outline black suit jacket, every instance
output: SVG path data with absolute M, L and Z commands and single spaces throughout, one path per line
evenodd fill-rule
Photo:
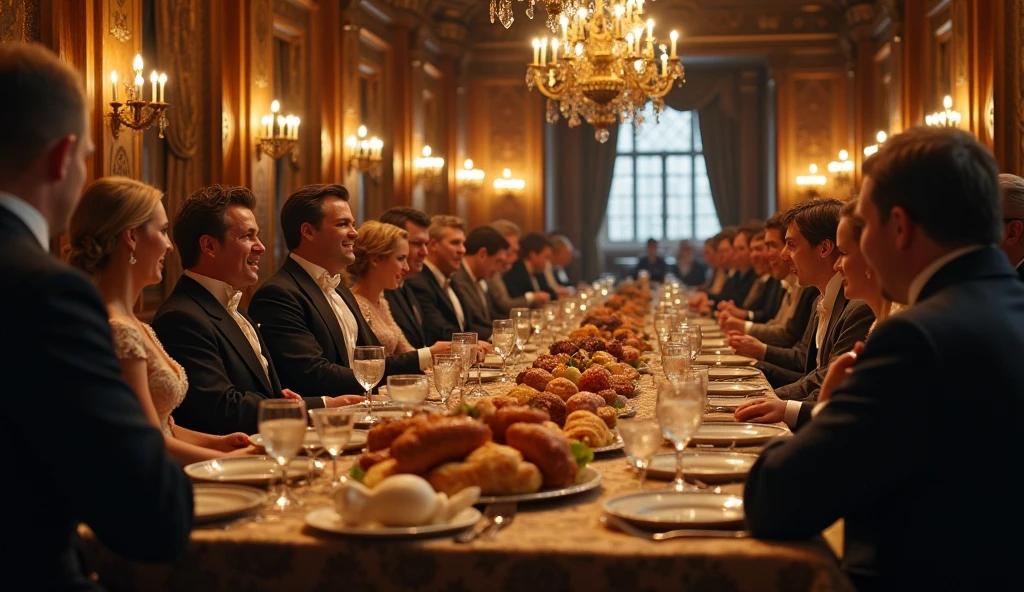
M 792 317 L 784 325 L 773 325 L 755 324 L 748 333 L 750 335 L 769 345 L 784 347 L 789 347 L 799 342 L 805 331 L 814 311 L 814 303 L 820 292 L 812 286 L 800 288 L 797 303 Z
M 1024 280 L 1024 264 L 1021 264 L 1016 270 L 1018 274 L 1019 278 L 1019 279 Z
M 1024 378 L 1020 366 L 1020 352 L 1024 351 L 1024 286 L 996 247 L 985 247 L 949 262 L 925 284 L 917 303 L 877 326 L 848 379 L 836 390 L 828 404 L 792 437 L 768 444 L 748 476 L 744 495 L 747 524 L 757 537 L 795 539 L 814 535 L 841 517 L 845 522 L 844 568 L 862 590 L 1008 590 L 1020 588 L 1019 562 L 1024 553 L 1024 514 L 1000 502 L 976 501 L 997 514 L 983 519 L 965 507 L 965 488 L 955 485 L 964 473 L 986 477 L 1008 492 L 1004 500 L 1017 499 L 1020 487 L 1012 484 L 1021 464 L 1009 451 L 1019 448 L 1020 420 L 1024 402 Z
M 523 296 L 528 292 L 533 292 L 535 289 L 531 280 L 531 275 L 536 281 L 541 291 L 546 292 L 551 295 L 552 299 L 557 299 L 557 293 L 550 287 L 542 274 L 530 274 L 523 261 L 519 258 L 503 276 L 503 279 L 510 297 L 515 298 Z
M 305 396 L 336 396 L 344 394 L 360 394 L 364 392 L 351 369 L 343 334 L 336 316 L 321 288 L 293 258 L 287 257 L 281 268 L 254 293 L 250 306 L 251 315 L 259 324 L 284 385 Z M 357 302 L 349 289 L 340 284 L 336 290 L 355 317 L 358 327 L 357 345 L 380 345 L 379 341 L 363 317 Z M 420 373 L 418 353 L 414 351 L 387 357 L 384 375 Z
M 203 286 L 188 276 L 182 275 L 174 289 L 157 310 L 152 325 L 168 354 L 184 367 L 189 380 L 188 392 L 183 403 L 173 412 L 176 423 L 193 430 L 215 434 L 226 434 L 238 431 L 252 434 L 258 431 L 258 407 L 261 400 L 281 397 L 282 386 L 275 371 L 274 362 L 257 324 L 239 307 L 239 312 L 251 323 L 260 339 L 261 349 L 268 362 L 268 372 L 264 372 L 257 356 L 241 329 L 223 305 Z M 324 406 L 319 398 L 307 398 L 307 406 L 313 408 Z
M 192 525 L 192 486 L 179 465 L 167 455 L 162 433 L 149 424 L 137 397 L 123 379 L 114 351 L 106 307 L 89 279 L 45 251 L 22 221 L 0 205 L 0 274 L 5 284 L 0 293 L 0 310 L 4 311 L 3 337 L 0 341 L 0 366 L 7 394 L 21 397 L 23 405 L 10 398 L 1 411 L 0 445 L 9 452 L 5 469 L 9 476 L 26 475 L 26 479 L 8 480 L 0 492 L 8 531 L 19 535 L 3 552 L 0 565 L 10 586 L 21 573 L 23 585 L 35 590 L 100 590 L 85 575 L 75 550 L 77 523 L 86 523 L 106 547 L 130 560 L 171 561 L 185 548 Z M 68 459 L 69 443 L 76 456 Z
M 753 318 L 748 319 L 756 323 L 763 323 L 775 317 L 781 305 L 785 292 L 780 281 L 772 277 L 767 281 L 758 306 L 753 307 L 751 311 Z
M 639 257 L 638 263 L 630 276 L 634 278 L 638 277 L 640 271 L 647 271 L 650 275 L 650 281 L 663 283 L 668 269 L 668 265 L 662 256 L 657 256 L 654 262 L 650 262 L 647 255 Z
M 707 280 L 709 268 L 707 264 L 696 258 L 692 263 L 688 272 L 683 274 L 677 264 L 676 272 L 680 274 L 680 280 L 685 285 L 694 288 L 702 286 Z
M 465 263 L 452 275 L 452 284 L 463 308 L 466 319 L 466 330 L 478 333 L 479 339 L 484 340 L 490 339 L 493 327 L 492 322 L 496 315 L 492 307 L 490 298 L 484 294 L 482 300 L 480 292 L 465 268 Z
M 404 282 L 397 290 L 385 290 L 384 295 L 389 305 L 393 317 L 396 323 L 403 332 L 412 347 L 417 348 L 428 347 L 432 342 L 428 344 L 424 333 L 421 310 L 416 296 L 408 282 Z
M 752 268 L 743 273 L 736 272 L 729 278 L 726 281 L 721 292 L 717 295 L 709 296 L 709 301 L 715 304 L 720 301 L 732 300 L 737 306 L 741 306 L 749 291 L 754 282 L 758 276 Z
M 440 341 L 450 341 L 453 333 L 461 331 L 455 310 L 446 292 L 437 281 L 430 269 L 425 266 L 419 274 L 407 278 L 405 284 L 410 286 L 419 304 L 423 319 L 423 330 L 428 342 L 433 343 Z M 463 305 L 463 313 L 465 318 L 466 310 Z

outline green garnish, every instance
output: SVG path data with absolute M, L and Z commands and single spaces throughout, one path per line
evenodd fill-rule
M 353 479 L 357 481 L 362 482 L 366 475 L 365 471 L 363 471 L 358 463 L 355 463 L 351 468 L 349 476 Z
M 464 402 L 454 411 L 454 415 L 465 415 L 475 419 L 479 419 L 481 415 L 481 411 L 469 404 Z
M 626 405 L 620 401 L 621 400 L 617 397 L 611 405 L 612 406 L 616 409 L 620 409 L 625 408 Z
M 574 367 L 578 368 L 578 366 L 575 359 L 570 359 L 564 363 L 568 367 Z
M 577 441 L 571 441 L 570 444 L 571 451 L 579 468 L 583 468 L 592 461 L 594 460 L 594 454 L 592 449 L 584 443 Z

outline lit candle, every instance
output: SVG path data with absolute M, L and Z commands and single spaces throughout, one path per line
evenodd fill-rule
M 277 127 L 276 132 L 272 132 L 273 137 L 284 134 L 285 117 L 279 114 L 276 119 Z
M 150 79 L 152 91 L 152 101 L 157 103 L 158 99 L 157 88 L 158 74 L 154 69 L 151 74 Z
M 168 79 L 166 73 L 160 73 L 159 78 L 159 102 L 166 102 L 165 95 L 165 85 Z
M 643 8 L 644 0 L 636 0 L 638 14 L 643 14 Z
M 569 21 L 568 17 L 563 14 L 560 19 L 560 22 L 562 30 L 562 37 L 563 43 L 568 43 L 568 38 L 567 29 Z
M 661 56 L 662 70 L 662 76 L 667 76 L 668 55 L 663 52 Z
M 632 33 L 628 33 L 625 38 L 627 45 L 628 49 L 628 53 L 633 54 L 634 36 Z
M 112 102 L 117 102 L 117 89 L 118 75 L 116 71 L 112 71 L 110 75 L 110 79 L 112 87 Z
M 647 26 L 647 30 L 648 42 L 652 42 L 653 38 L 653 29 L 654 23 L 653 19 L 648 19 L 646 24 Z
M 293 132 L 293 136 L 296 140 L 298 137 L 298 131 L 301 121 L 299 117 L 295 117 L 294 122 Z
M 145 81 L 141 73 L 137 73 L 134 80 L 135 90 L 135 100 L 142 100 L 142 95 Z
M 279 112 L 280 108 L 280 105 L 278 100 L 273 100 L 271 104 L 271 113 L 275 115 Z
M 558 54 L 557 56 L 559 43 L 556 38 L 552 38 L 551 40 L 552 54 L 553 64 L 558 64 Z
M 671 47 L 671 51 L 670 58 L 677 58 L 677 42 L 679 35 L 677 31 L 673 31 L 670 33 Z
M 136 55 L 133 61 L 133 69 L 137 75 L 141 75 L 143 68 L 143 60 L 140 54 L 136 54 Z
M 534 51 L 533 62 L 531 62 L 535 65 L 539 64 L 539 52 L 540 42 L 538 38 L 534 38 L 532 43 Z
M 547 64 L 546 56 L 547 42 L 547 38 L 540 40 L 540 64 Z

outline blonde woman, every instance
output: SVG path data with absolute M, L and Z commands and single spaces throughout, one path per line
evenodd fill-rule
M 389 356 L 415 351 L 393 318 L 388 303 L 383 294 L 384 290 L 397 289 L 404 273 L 409 269 L 407 261 L 409 250 L 407 231 L 394 225 L 368 220 L 358 230 L 358 236 L 354 246 L 355 262 L 349 266 L 348 272 L 355 282 L 351 289 L 359 305 L 361 313 L 385 349 L 385 355 Z M 450 342 L 442 341 L 420 350 L 423 361 L 432 360 L 432 355 L 450 352 Z
M 64 252 L 68 262 L 91 275 L 107 307 L 116 353 L 121 363 L 123 377 L 134 391 L 151 423 L 162 430 L 169 453 L 178 461 L 185 464 L 231 455 L 251 454 L 257 452 L 245 434 L 239 433 L 217 436 L 196 432 L 174 425 L 171 415 L 184 399 L 188 384 L 184 369 L 168 355 L 149 326 L 138 319 L 132 311 L 144 287 L 161 282 L 165 258 L 173 249 L 168 233 L 168 221 L 159 190 L 131 179 L 116 176 L 98 179 L 86 189 L 70 221 L 70 241 Z

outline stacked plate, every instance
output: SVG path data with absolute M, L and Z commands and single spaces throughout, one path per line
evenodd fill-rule
M 727 381 L 742 380 L 761 376 L 761 371 L 756 368 L 748 367 L 737 367 L 717 366 L 709 369 L 709 380 L 714 381 Z
M 729 446 L 734 444 L 738 446 L 750 446 L 762 444 L 775 437 L 792 433 L 788 429 L 766 424 L 739 423 L 727 422 L 707 422 L 702 424 L 698 431 L 691 440 L 691 444 L 703 444 L 717 446 Z
M 744 382 L 723 382 L 717 381 L 708 383 L 708 397 L 748 397 L 760 394 L 767 390 L 767 387 L 756 383 Z
M 692 451 L 683 453 L 683 463 L 684 475 L 692 477 L 706 484 L 722 483 L 744 479 L 759 456 L 753 454 L 730 452 L 706 451 Z M 647 476 L 656 479 L 672 480 L 675 476 L 676 464 L 676 458 L 674 453 L 658 454 L 652 460 L 647 471 Z
M 745 520 L 742 497 L 723 493 L 699 492 L 651 491 L 620 496 L 608 500 L 603 507 L 604 512 L 642 528 L 656 530 L 665 530 L 677 528 L 742 528 Z
M 367 440 L 367 430 L 353 430 L 350 440 L 342 450 L 349 451 L 361 450 L 366 446 Z M 303 445 L 304 448 L 311 447 L 315 450 L 321 450 L 319 435 L 314 428 L 307 428 Z M 250 436 L 250 441 L 255 445 L 260 447 L 264 446 L 262 435 L 259 432 Z

